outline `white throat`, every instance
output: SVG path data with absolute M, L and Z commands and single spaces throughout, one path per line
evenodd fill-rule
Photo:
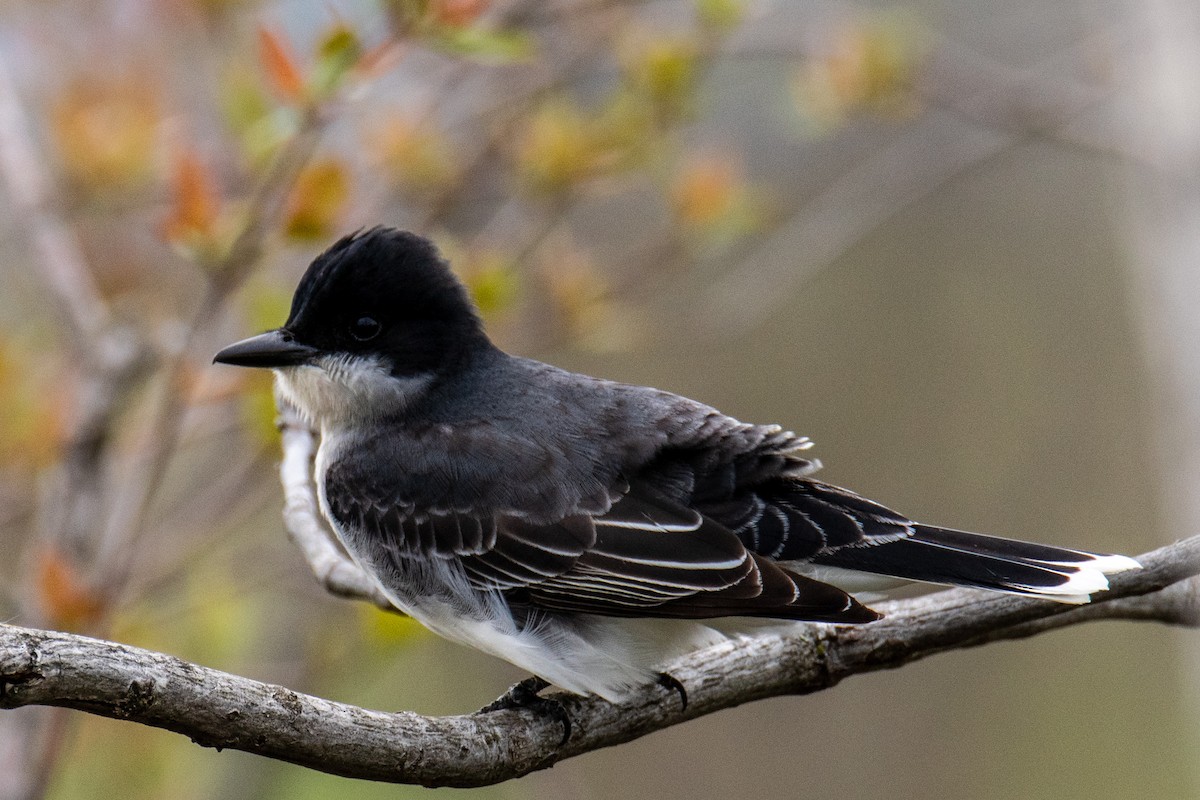
M 402 410 L 425 391 L 434 378 L 432 373 L 396 378 L 378 357 L 365 357 L 346 355 L 319 356 L 312 364 L 274 369 L 279 393 L 297 408 L 310 424 L 320 426 L 323 431 L 351 427 Z

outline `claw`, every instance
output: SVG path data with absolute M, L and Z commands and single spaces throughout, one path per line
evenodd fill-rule
M 531 698 L 542 699 L 537 694 L 549 686 L 548 682 L 537 676 L 531 676 L 511 686 L 507 691 L 494 701 L 481 708 L 477 713 L 490 713 L 496 711 L 522 708 L 527 706 Z
M 502 710 L 521 709 L 528 709 L 551 716 L 562 725 L 564 734 L 558 746 L 564 746 L 570 738 L 572 731 L 572 722 L 563 703 L 556 699 L 541 697 L 539 693 L 550 685 L 547 681 L 537 676 L 532 676 L 515 684 L 496 700 L 480 709 L 478 713 L 489 713 Z
M 657 683 L 661 686 L 668 690 L 672 690 L 678 693 L 681 701 L 681 711 L 686 711 L 688 704 L 688 695 L 683 683 L 673 676 L 667 673 L 663 672 L 657 674 Z

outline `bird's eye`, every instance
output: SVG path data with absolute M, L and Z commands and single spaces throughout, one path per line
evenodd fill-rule
M 362 316 L 355 321 L 350 327 L 350 333 L 357 341 L 367 341 L 377 336 L 381 330 L 381 324 L 373 318 L 368 316 Z

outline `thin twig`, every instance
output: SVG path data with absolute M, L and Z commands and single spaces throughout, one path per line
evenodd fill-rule
M 778 308 L 778 304 L 889 219 L 947 183 L 1019 144 L 1041 138 L 1108 154 L 1126 151 L 1111 142 L 1100 148 L 1064 131 L 1107 95 L 1106 91 L 1061 77 L 1104 36 L 1088 38 L 1022 71 L 1008 71 L 959 45 L 947 44 L 930 58 L 913 94 L 981 129 L 972 131 L 946 126 L 946 120 L 927 114 L 885 148 L 863 159 L 814 198 L 795 203 L 774 224 L 725 259 L 735 265 L 707 292 L 699 319 L 708 321 L 705 333 L 725 336 L 754 327 Z
M 70 327 L 75 345 L 84 353 L 92 352 L 98 334 L 108 326 L 109 312 L 87 265 L 75 234 L 53 201 L 52 181 L 43 169 L 30 133 L 30 124 L 24 112 L 13 77 L 4 59 L 0 57 L 0 171 L 9 187 L 12 201 L 22 228 L 28 232 L 38 253 L 40 270 Z
M 190 362 L 192 345 L 200 332 L 215 319 L 233 291 L 242 283 L 260 258 L 267 234 L 282 215 L 288 194 L 297 176 L 312 154 L 328 119 L 319 109 L 310 109 L 302 118 L 299 130 L 284 146 L 251 197 L 247 219 L 226 254 L 207 268 L 213 278 L 196 312 L 162 367 L 157 407 L 150 412 L 149 438 L 150 448 L 137 475 L 116 504 L 106 527 L 100 559 L 105 568 L 100 573 L 106 578 L 106 589 L 110 596 L 120 592 L 127 582 L 132 561 L 129 557 L 145 534 L 146 515 L 152 498 L 178 445 L 190 401 L 181 377 Z
M 65 444 L 62 468 L 42 507 L 49 512 L 44 526 L 46 537 L 64 543 L 66 551 L 82 562 L 89 562 L 93 547 L 88 522 L 103 513 L 104 455 L 118 410 L 149 367 L 146 348 L 134 331 L 113 325 L 109 310 L 100 293 L 77 238 L 55 200 L 54 182 L 43 164 L 30 132 L 31 127 L 7 63 L 0 57 L 0 175 L 9 188 L 14 209 L 33 244 L 38 268 L 65 321 L 81 373 L 71 436 Z

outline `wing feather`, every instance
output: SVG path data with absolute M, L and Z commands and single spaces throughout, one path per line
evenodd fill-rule
M 737 614 L 856 621 L 875 616 L 838 590 L 798 577 L 750 553 L 736 534 L 717 521 L 637 481 L 630 481 L 627 492 L 602 514 L 575 513 L 551 522 L 536 522 L 518 510 L 485 507 L 447 509 L 419 499 L 417 492 L 392 485 L 393 497 L 369 490 L 378 484 L 356 479 L 344 470 L 327 478 L 329 510 L 337 523 L 383 544 L 382 550 L 400 566 L 407 560 L 435 558 L 456 560 L 475 590 L 499 592 L 512 603 L 556 611 L 571 611 L 620 616 L 709 617 Z M 753 512 L 763 517 L 761 506 Z

